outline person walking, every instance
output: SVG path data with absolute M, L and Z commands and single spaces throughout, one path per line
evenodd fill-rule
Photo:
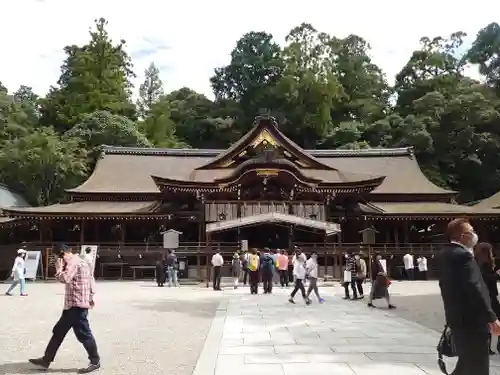
M 375 259 L 372 265 L 372 281 L 373 279 L 372 288 L 369 297 L 368 303 L 368 307 L 375 308 L 372 300 L 384 298 L 387 302 L 389 309 L 394 309 L 395 307 L 391 302 L 389 293 L 388 289 L 390 282 L 388 278 L 385 270 L 381 262 L 382 258 L 380 254 L 376 254 Z
M 250 255 L 248 251 L 245 251 L 241 256 L 241 264 L 243 272 L 243 284 L 246 285 L 248 280 L 249 272 L 248 266 L 249 260 L 249 255 Z
M 492 245 L 483 241 L 474 247 L 474 257 L 478 265 L 485 283 L 488 289 L 491 306 L 497 317 L 500 317 L 500 304 L 498 300 L 498 289 L 497 285 L 498 277 L 498 271 L 495 272 L 495 260 L 493 254 Z M 491 349 L 491 332 L 489 338 L 490 339 L 489 350 L 489 354 L 491 355 L 496 353 Z M 500 340 L 497 343 L 497 350 L 500 354 Z
M 317 283 L 318 281 L 318 271 L 317 252 L 313 252 L 310 257 L 306 262 L 306 270 L 309 276 L 309 286 L 306 295 L 308 300 L 310 299 L 310 295 L 313 290 L 319 302 L 319 303 L 323 303 L 324 299 L 320 296 Z
M 353 300 L 356 300 L 358 297 L 356 285 L 357 271 L 357 265 L 356 260 L 352 253 L 348 252 L 345 256 L 346 262 L 344 274 L 344 280 L 343 284 L 345 293 L 344 300 L 350 300 L 349 285 L 350 285 L 353 292 Z
M 220 291 L 221 289 L 221 271 L 224 261 L 222 256 L 221 255 L 219 250 L 217 250 L 217 251 L 213 256 L 211 261 L 213 269 L 213 290 L 216 291 Z
M 298 253 L 295 259 L 293 271 L 293 275 L 295 280 L 295 285 L 293 290 L 289 298 L 289 303 L 295 304 L 294 298 L 297 292 L 300 291 L 304 300 L 307 305 L 311 304 L 311 300 L 307 298 L 305 288 L 303 282 L 306 276 L 306 271 L 305 264 L 306 260 L 305 258 L 305 254 L 301 253 Z
M 169 288 L 173 285 L 174 287 L 179 286 L 178 281 L 177 274 L 178 262 L 177 257 L 173 249 L 169 249 L 168 254 L 166 258 L 167 273 L 168 283 Z
M 15 286 L 20 285 L 20 296 L 27 296 L 25 289 L 25 278 L 26 268 L 25 259 L 27 252 L 23 249 L 18 249 L 16 258 L 15 258 L 10 277 L 13 281 L 5 294 L 8 296 L 12 296 L 12 291 L 17 287 Z
M 260 260 L 261 266 L 260 268 L 261 270 L 264 294 L 268 294 L 272 293 L 273 282 L 273 278 L 275 269 L 275 261 L 273 256 L 268 248 L 266 248 L 263 255 Z
M 63 246 L 56 264 L 56 279 L 60 282 L 65 284 L 64 308 L 61 316 L 53 328 L 53 334 L 46 348 L 44 356 L 40 358 L 28 359 L 32 364 L 43 369 L 48 369 L 54 360 L 58 350 L 69 330 L 73 329 L 76 337 L 86 350 L 90 362 L 88 366 L 79 370 L 78 373 L 84 374 L 92 372 L 100 368 L 100 359 L 96 342 L 90 327 L 88 319 L 88 310 L 95 307 L 94 296 L 94 280 L 92 276 L 88 265 L 81 257 L 73 255 L 70 248 Z
M 367 272 L 367 268 L 365 260 L 361 258 L 360 254 L 356 254 L 355 256 L 356 264 L 357 275 L 354 281 L 355 281 L 356 286 L 359 294 L 359 299 L 363 299 L 364 297 L 363 283 L 364 283 L 366 278 Z
M 281 287 L 288 287 L 289 283 L 288 271 L 289 265 L 289 258 L 287 253 L 283 250 L 281 250 L 279 255 L 278 256 L 278 270 L 280 278 L 280 283 Z
M 258 294 L 259 274 L 260 258 L 257 253 L 257 249 L 254 248 L 249 255 L 248 269 L 249 273 L 249 278 L 250 290 L 251 294 Z
M 166 272 L 165 271 L 165 260 L 164 256 L 160 255 L 155 265 L 156 280 L 158 287 L 163 287 L 164 285 Z
M 421 255 L 421 256 L 417 258 L 417 266 L 419 273 L 419 279 L 422 280 L 427 280 L 427 271 L 428 273 L 427 259 L 425 256 Z
M 489 375 L 489 342 L 490 333 L 495 336 L 500 336 L 500 323 L 491 305 L 490 294 L 481 274 L 479 266 L 473 256 L 473 249 L 478 241 L 478 237 L 469 221 L 464 218 L 453 219 L 448 225 L 446 233 L 450 242 L 441 249 L 436 258 L 439 268 L 439 284 L 444 307 L 446 323 L 447 327 L 451 332 L 458 359 L 453 375 Z
M 410 280 L 414 280 L 414 260 L 413 255 L 412 255 L 408 253 L 403 256 L 403 258 L 404 268 L 406 273 L 407 279 Z
M 241 273 L 241 262 L 239 254 L 236 252 L 233 256 L 232 263 L 232 267 L 233 285 L 234 289 L 238 289 L 239 281 Z

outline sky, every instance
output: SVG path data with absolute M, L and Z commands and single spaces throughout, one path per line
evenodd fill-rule
M 342 38 L 352 33 L 364 37 L 372 46 L 371 55 L 375 63 L 381 67 L 390 83 L 408 60 L 422 36 L 447 36 L 458 30 L 467 32 L 466 44 L 470 44 L 479 30 L 494 21 L 499 22 L 500 6 L 500 1 L 478 0 L 463 3 L 450 0 L 421 0 L 416 3 L 392 0 L 366 0 L 348 1 L 314 0 L 301 1 L 267 0 L 238 1 L 220 0 L 183 0 L 179 1 L 153 0 L 2 0 L 0 34 L 3 35 L 0 59 L 0 80 L 10 91 L 14 91 L 21 85 L 31 86 L 36 94 L 43 95 L 56 83 L 64 57 L 63 49 L 65 45 L 86 43 L 89 39 L 88 31 L 96 18 L 104 17 L 109 21 L 108 30 L 114 40 L 126 39 L 128 52 L 132 57 L 137 77 L 134 82 L 136 92 L 144 76 L 144 69 L 153 61 L 159 69 L 166 93 L 185 86 L 213 98 L 209 80 L 215 68 L 229 63 L 230 53 L 238 39 L 247 31 L 265 31 L 272 34 L 280 44 L 292 28 L 304 22 L 310 23 L 319 30 Z M 470 67 L 467 73 L 478 79 L 477 68 Z

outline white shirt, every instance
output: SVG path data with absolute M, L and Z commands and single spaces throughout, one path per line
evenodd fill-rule
M 427 267 L 427 259 L 424 257 L 419 257 L 417 260 L 418 268 L 420 272 L 423 272 L 428 270 Z
M 406 270 L 413 269 L 414 267 L 414 260 L 412 255 L 408 254 L 405 254 L 403 258 L 404 266 Z
M 24 279 L 25 277 L 25 261 L 22 257 L 18 256 L 15 259 L 14 264 L 12 270 L 13 275 L 14 273 L 14 279 L 17 280 Z
M 306 263 L 306 269 L 310 277 L 313 278 L 317 279 L 318 277 L 318 264 L 313 258 L 309 258 Z
M 298 279 L 304 279 L 306 275 L 306 270 L 304 262 L 301 262 L 301 261 L 297 259 L 294 264 L 293 271 L 293 275 Z
M 214 267 L 222 266 L 224 262 L 223 257 L 219 254 L 217 253 L 213 255 L 211 262 Z

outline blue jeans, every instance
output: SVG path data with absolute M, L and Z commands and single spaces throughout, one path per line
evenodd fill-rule
M 20 293 L 21 295 L 25 293 L 25 279 L 20 279 L 18 280 L 14 280 L 9 288 L 7 292 L 7 294 L 11 294 L 11 293 L 19 283 L 20 287 Z
M 177 271 L 175 268 L 175 267 L 169 266 L 167 269 L 167 273 L 169 287 L 170 286 L 173 284 L 175 287 L 178 283 L 177 278 Z

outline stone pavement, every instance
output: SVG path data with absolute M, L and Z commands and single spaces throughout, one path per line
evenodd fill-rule
M 98 375 L 164 375 L 191 375 L 196 364 L 213 320 L 221 295 L 201 287 L 159 288 L 152 282 L 97 282 L 96 308 L 89 313 L 90 323 L 96 337 L 102 359 L 102 366 Z M 41 356 L 50 337 L 52 328 L 62 312 L 64 286 L 56 283 L 35 282 L 27 285 L 28 297 L 8 297 L 0 295 L 0 375 L 11 375 L 44 373 L 36 370 L 26 362 L 28 358 Z M 75 374 L 77 369 L 87 365 L 86 353 L 70 331 L 49 372 L 60 375 Z M 8 285 L 0 283 L 0 293 L 4 292 Z
M 385 302 L 377 302 L 381 308 L 369 309 L 364 301 L 342 301 L 339 288 L 323 289 L 327 302 L 321 305 L 314 301 L 312 305 L 306 306 L 297 295 L 295 306 L 287 303 L 287 296 L 290 291 L 276 288 L 272 295 L 249 295 L 248 288 L 234 290 L 227 290 L 222 293 L 226 299 L 220 304 L 193 375 L 253 375 L 257 374 L 290 375 L 355 375 L 426 375 L 441 375 L 436 362 L 436 346 L 440 333 L 401 318 L 385 308 Z M 500 367 L 492 366 L 492 374 L 500 374 Z M 337 289 L 337 296 L 326 296 L 332 294 L 331 289 Z M 450 370 L 455 364 L 450 361 Z

